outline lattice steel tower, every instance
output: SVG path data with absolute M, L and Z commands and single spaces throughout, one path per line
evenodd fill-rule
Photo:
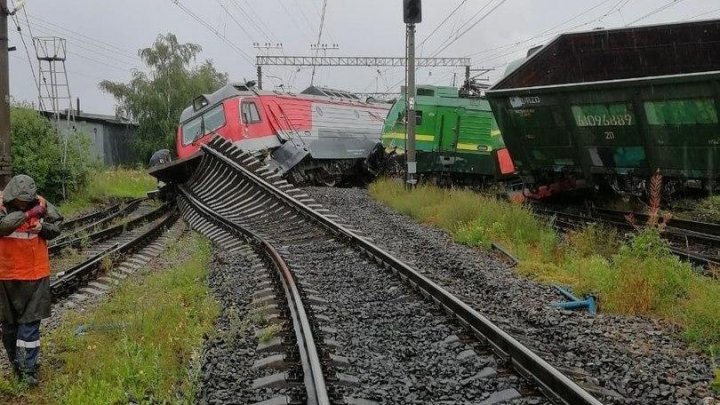
M 74 120 L 74 111 L 65 62 L 67 57 L 67 47 L 65 38 L 55 37 L 34 37 L 33 41 L 39 65 L 39 105 L 45 107 L 49 112 L 53 113 L 56 121 L 59 121 L 61 113 L 67 112 L 67 117 L 68 121 Z

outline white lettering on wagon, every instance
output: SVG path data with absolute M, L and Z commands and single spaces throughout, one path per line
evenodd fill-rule
M 527 97 L 509 97 L 509 101 L 512 108 L 518 108 L 522 107 L 526 105 L 536 105 L 541 103 L 541 98 L 537 96 L 529 96 Z

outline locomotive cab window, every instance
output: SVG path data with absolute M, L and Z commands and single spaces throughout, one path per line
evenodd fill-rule
M 184 145 L 190 144 L 190 143 L 199 138 L 202 134 L 202 117 L 198 117 L 182 125 L 182 140 Z
M 225 117 L 224 106 L 220 104 L 202 115 L 189 121 L 182 126 L 182 137 L 183 145 L 187 145 L 202 137 L 204 135 L 223 127 L 226 123 Z
M 203 115 L 204 127 L 204 133 L 215 131 L 225 125 L 225 115 L 223 105 L 218 105 L 220 106 L 214 108 Z
M 256 123 L 261 121 L 257 107 L 255 103 L 251 102 L 245 102 L 241 104 L 241 111 L 242 119 L 244 123 L 249 124 Z

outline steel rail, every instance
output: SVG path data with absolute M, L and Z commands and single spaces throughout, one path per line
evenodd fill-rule
M 132 220 L 99 231 L 86 236 L 63 241 L 49 246 L 49 251 L 51 255 L 57 254 L 65 248 L 70 246 L 77 247 L 88 241 L 95 243 L 103 241 L 121 234 L 126 231 L 134 229 L 147 221 L 152 221 L 162 216 L 170 207 L 167 203 L 150 212 Z
M 178 190 L 183 198 L 196 210 L 208 220 L 213 222 L 219 227 L 233 234 L 242 235 L 250 244 L 263 251 L 278 274 L 282 284 L 291 314 L 294 329 L 304 374 L 307 399 L 306 403 L 313 405 L 329 405 L 330 403 L 321 362 L 313 334 L 309 318 L 293 275 L 287 264 L 274 247 L 263 238 L 249 230 L 224 218 L 202 202 L 191 192 L 183 186 L 179 185 Z
M 115 212 L 119 211 L 122 205 L 122 202 L 118 202 L 105 209 L 65 221 L 64 226 L 68 228 L 73 228 L 77 226 L 95 221 L 100 218 L 102 218 Z
M 126 216 L 137 208 L 141 202 L 142 202 L 148 198 L 138 198 L 130 201 L 123 207 L 121 209 L 122 202 L 105 211 L 99 212 L 102 214 L 106 214 L 99 217 L 101 219 L 93 219 L 90 224 L 65 235 L 62 236 L 54 241 L 50 246 L 56 245 L 71 239 L 77 239 L 77 235 L 83 232 L 85 232 L 101 226 L 110 222 L 116 218 Z M 63 226 L 68 225 L 64 223 Z
M 488 341 L 499 356 L 510 360 L 518 372 L 533 380 L 544 393 L 553 400 L 569 405 L 586 404 L 602 404 L 598 400 L 533 352 L 471 307 L 434 282 L 389 253 L 289 195 L 223 153 L 234 147 L 228 142 L 217 138 L 202 147 L 205 152 L 205 159 L 215 159 L 241 174 L 249 181 L 307 218 L 321 225 L 333 234 L 353 244 L 380 263 L 383 263 L 404 278 L 410 281 L 426 294 L 453 314 L 476 333 Z M 231 152 L 238 153 L 237 148 Z
M 55 279 L 51 281 L 50 286 L 53 301 L 57 301 L 65 296 L 69 295 L 82 285 L 94 277 L 101 269 L 103 261 L 109 256 L 112 260 L 124 254 L 132 253 L 146 245 L 149 240 L 155 239 L 164 231 L 175 222 L 178 216 L 178 211 L 174 208 L 160 221 L 152 227 L 131 240 L 122 244 L 118 243 L 85 261 L 62 273 Z

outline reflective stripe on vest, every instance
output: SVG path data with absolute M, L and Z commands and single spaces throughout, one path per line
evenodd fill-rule
M 38 237 L 38 233 L 24 232 L 13 232 L 12 234 L 5 236 L 8 238 L 19 239 L 23 239 L 27 240 L 34 239 Z

